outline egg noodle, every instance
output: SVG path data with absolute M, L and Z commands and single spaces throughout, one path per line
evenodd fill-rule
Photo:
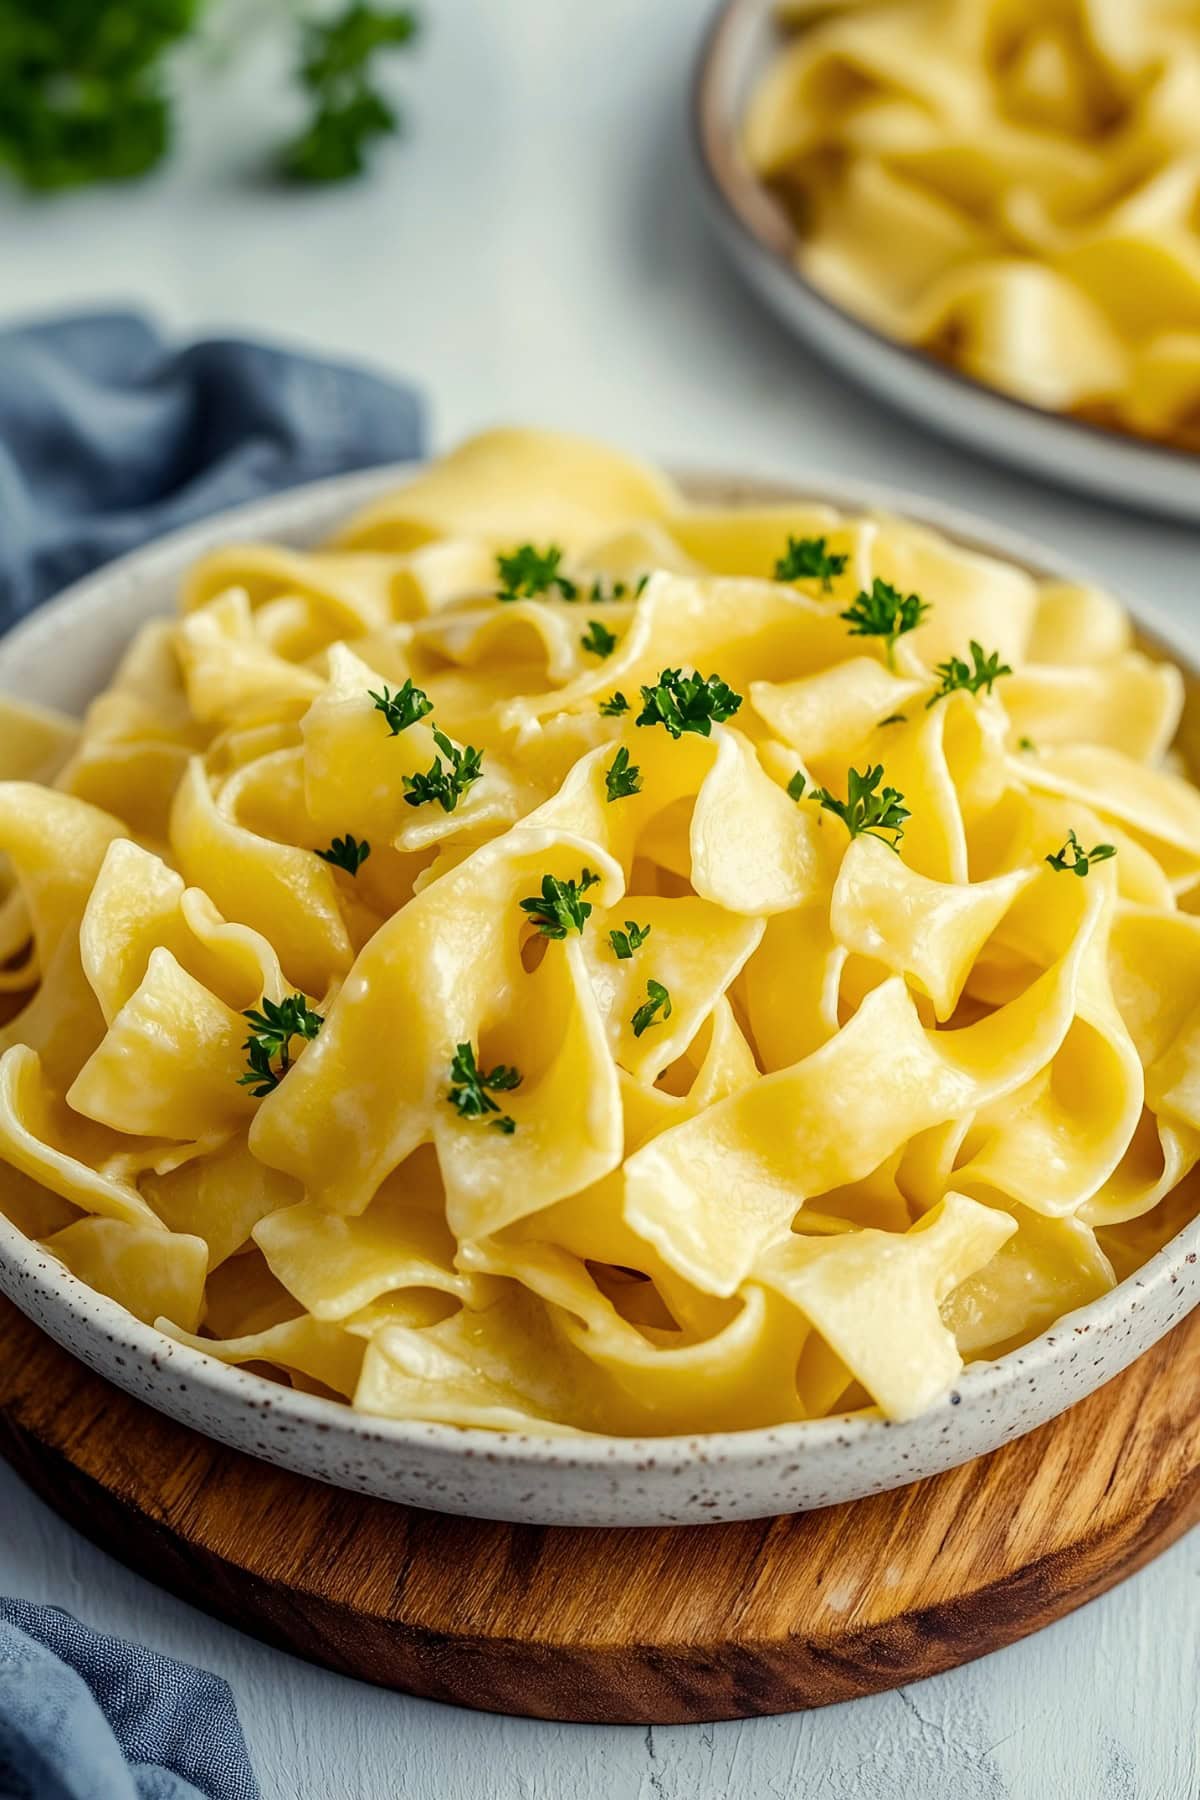
M 1200 4 L 1195 0 L 794 0 L 780 9 L 781 22 L 797 32 L 758 86 L 745 122 L 744 143 L 751 167 L 775 188 L 799 226 L 798 262 L 817 288 L 888 336 L 917 345 L 1020 399 L 1193 449 L 1200 449 Z
M 0 1033 L 0 1207 L 82 1279 L 180 1340 L 378 1415 L 502 1428 L 653 1434 L 747 1427 L 871 1406 L 898 1420 L 927 1409 L 969 1359 L 1004 1352 L 1114 1286 L 1200 1209 L 1200 922 L 1179 903 L 1200 884 L 1200 794 L 1164 761 L 1182 710 L 1179 671 L 1134 649 L 1125 612 L 1101 591 L 1036 578 L 903 520 L 799 503 L 717 508 L 688 503 L 666 478 L 584 441 L 510 430 L 478 437 L 368 509 L 324 550 L 235 545 L 202 558 L 183 585 L 180 616 L 144 627 L 82 724 L 7 704 L 1 725 L 0 840 L 10 871 L 0 922 L 8 1021 Z

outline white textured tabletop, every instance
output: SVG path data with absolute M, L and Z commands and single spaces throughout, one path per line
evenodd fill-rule
M 1086 559 L 1112 583 L 1193 622 L 1200 614 L 1200 535 L 1082 501 L 989 467 L 932 440 L 845 387 L 797 348 L 728 273 L 701 219 L 685 123 L 685 88 L 705 0 L 421 0 L 430 30 L 398 84 L 410 96 L 408 141 L 383 153 L 373 177 L 351 190 L 282 196 L 244 178 L 276 124 L 289 122 L 262 62 L 191 102 L 184 152 L 169 175 L 137 189 L 32 204 L 0 199 L 5 312 L 122 301 L 146 304 L 179 330 L 258 330 L 375 361 L 425 387 L 438 446 L 484 423 L 513 420 L 580 428 L 669 459 L 789 474 L 832 472 L 890 480 L 989 514 Z M 1031 1641 L 923 1685 L 821 1713 L 727 1725 L 654 1729 L 565 1727 L 471 1715 L 358 1686 L 270 1651 L 161 1594 L 73 1535 L 0 1466 L 0 1591 L 57 1602 L 93 1623 L 214 1668 L 232 1683 L 267 1800 L 783 1800 L 1195 1800 L 1200 1793 L 1200 1536 L 1192 1536 L 1123 1587 Z

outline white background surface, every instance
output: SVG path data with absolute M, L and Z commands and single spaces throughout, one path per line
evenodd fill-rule
M 576 427 L 669 459 L 793 476 L 807 471 L 886 479 L 997 517 L 1088 561 L 1114 585 L 1195 623 L 1200 607 L 1200 540 L 1195 532 L 1121 514 L 967 459 L 848 390 L 798 349 L 726 271 L 701 219 L 685 122 L 685 89 L 705 0 L 424 0 L 427 40 L 396 83 L 409 98 L 409 137 L 356 189 L 286 196 L 252 181 L 255 158 L 291 116 L 266 55 L 190 102 L 184 151 L 169 175 L 133 190 L 34 204 L 0 198 L 0 304 L 8 314 L 105 302 L 146 304 L 179 331 L 259 331 L 376 362 L 424 386 L 437 447 L 484 423 L 518 421 Z M 64 1605 L 88 1621 L 214 1668 L 232 1683 L 267 1800 L 771 1800 L 1194 1800 L 1200 1793 L 1200 1538 L 1194 1535 L 1124 1587 L 1028 1643 L 916 1688 L 812 1715 L 699 1728 L 579 1728 L 473 1716 L 364 1688 L 269 1652 L 159 1593 L 75 1537 L 0 1467 L 0 1590 Z

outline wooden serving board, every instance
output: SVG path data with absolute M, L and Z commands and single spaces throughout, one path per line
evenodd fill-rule
M 867 1500 L 773 1521 L 657 1530 L 552 1530 L 456 1519 L 356 1496 L 273 1468 L 201 1437 L 120 1392 L 62 1351 L 8 1303 L 0 1300 L 0 1448 L 36 1492 L 94 1542 L 187 1600 L 269 1642 L 344 1673 L 432 1698 L 493 1711 L 565 1720 L 653 1723 L 704 1721 L 820 1706 L 910 1682 L 978 1657 L 1049 1623 L 1131 1574 L 1200 1519 L 1200 1309 L 1122 1376 L 1054 1422 L 963 1469 Z

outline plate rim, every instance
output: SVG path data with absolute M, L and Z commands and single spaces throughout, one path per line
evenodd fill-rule
M 1148 1261 L 1089 1305 L 1059 1317 L 1028 1343 L 1004 1356 L 965 1364 L 951 1390 L 915 1419 L 898 1423 L 861 1412 L 726 1431 L 631 1437 L 597 1433 L 498 1431 L 358 1413 L 348 1404 L 284 1386 L 172 1339 L 85 1283 L 0 1213 L 0 1292 L 86 1363 L 88 1355 L 56 1333 L 24 1301 L 30 1288 L 50 1311 L 62 1306 L 86 1341 L 101 1337 L 158 1367 L 170 1360 L 194 1391 L 233 1401 L 248 1411 L 270 1408 L 298 1424 L 372 1444 L 443 1450 L 456 1462 L 469 1458 L 611 1476 L 619 1469 L 680 1473 L 702 1461 L 769 1466 L 783 1453 L 845 1452 L 901 1428 L 933 1433 L 951 1407 L 979 1409 L 1060 1360 L 1056 1340 L 1118 1325 L 1178 1282 L 1182 1268 L 1200 1257 L 1200 1216 L 1190 1221 Z M 151 586 L 213 544 L 263 539 L 300 528 L 292 543 L 325 534 L 354 509 L 412 476 L 419 458 L 311 481 L 222 511 L 165 535 L 104 565 L 52 598 L 0 637 L 0 694 L 7 692 L 7 667 L 12 647 L 40 650 L 122 583 Z M 972 512 L 885 484 L 848 480 L 692 471 L 676 476 L 702 502 L 703 489 L 754 490 L 761 505 L 819 501 L 850 511 L 887 510 L 943 532 L 971 550 L 1009 560 L 1047 577 L 1110 587 L 1075 560 Z M 1189 677 L 1200 677 L 1200 659 L 1186 641 L 1184 628 L 1146 602 L 1123 600 L 1146 643 L 1179 663 Z M 116 1379 L 106 1362 L 90 1364 L 108 1379 Z

